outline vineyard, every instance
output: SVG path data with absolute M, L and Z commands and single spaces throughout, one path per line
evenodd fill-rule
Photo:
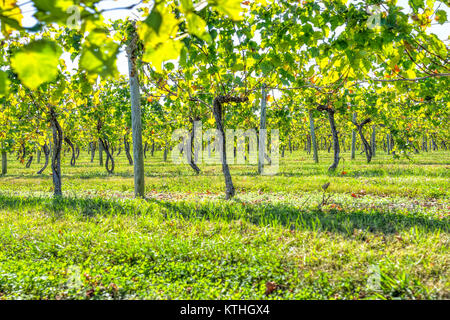
M 124 7 L 107 7 L 100 1 L 0 1 L 0 148 L 2 161 L 0 191 L 0 299 L 450 299 L 449 269 L 450 106 L 449 1 L 389 1 L 264 1 L 124 1 Z M 123 18 L 109 18 L 117 9 L 126 13 Z

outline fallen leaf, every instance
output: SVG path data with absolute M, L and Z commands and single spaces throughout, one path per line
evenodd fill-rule
M 265 295 L 269 295 L 275 291 L 278 287 L 278 285 L 274 282 L 267 282 L 266 284 L 266 288 Z
M 94 293 L 94 289 L 90 289 L 86 292 L 86 296 L 89 298 L 91 298 L 92 297 Z

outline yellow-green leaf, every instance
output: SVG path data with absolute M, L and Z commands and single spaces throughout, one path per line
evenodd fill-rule
M 211 37 L 207 30 L 207 25 L 205 21 L 200 17 L 197 15 L 193 13 L 188 13 L 186 17 L 187 21 L 188 31 L 193 34 L 202 39 L 208 42 L 211 42 Z
M 11 59 L 11 65 L 13 69 L 18 75 L 24 85 L 33 90 L 46 82 L 52 81 L 57 78 L 58 70 L 59 59 L 62 53 L 62 51 L 58 44 L 53 41 L 47 40 L 39 40 L 30 43 L 18 50 Z
M 80 67 L 88 72 L 90 79 L 95 78 L 98 76 L 104 77 L 115 76 L 117 73 L 116 60 L 119 49 L 119 45 L 113 42 L 113 40 L 106 34 L 98 32 L 93 32 L 87 37 L 85 45 L 84 43 L 82 54 L 80 60 Z
M 9 85 L 9 81 L 7 73 L 3 71 L 0 71 L 0 96 L 6 95 L 8 92 Z
M 416 74 L 414 70 L 408 70 L 406 71 L 407 77 L 411 79 L 416 78 Z
M 239 21 L 243 20 L 245 18 L 244 17 L 240 15 L 243 10 L 241 6 L 241 0 L 208 0 L 208 3 L 212 6 L 216 8 L 219 12 L 224 14 L 230 17 L 232 20 Z
M 21 29 L 21 23 L 23 16 L 20 7 L 17 5 L 16 0 L 0 0 L 0 16 L 2 16 L 1 21 L 1 29 L 2 33 L 6 38 L 10 35 L 12 31 Z
M 155 48 L 158 44 L 163 43 L 171 38 L 176 37 L 178 30 L 178 26 L 180 22 L 171 11 L 169 7 L 161 7 L 159 6 L 154 8 L 151 14 L 148 19 L 143 22 L 139 23 L 138 28 L 138 32 L 139 38 L 143 41 L 146 48 Z
M 146 48 L 145 52 L 142 58 L 144 62 L 151 63 L 158 72 L 162 70 L 162 62 L 173 59 L 177 59 L 179 57 L 182 46 L 182 42 L 173 40 L 170 39 L 165 42 L 160 44 L 155 48 Z

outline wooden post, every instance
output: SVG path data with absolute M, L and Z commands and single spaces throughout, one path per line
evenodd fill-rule
M 167 162 L 168 155 L 169 149 L 168 142 L 166 138 L 164 145 L 163 161 L 166 162 Z
M 95 143 L 93 142 L 91 142 L 89 148 L 90 146 L 90 149 L 91 161 L 89 162 L 93 163 L 95 154 Z
M 313 154 L 314 162 L 317 163 L 319 162 L 318 154 L 317 139 L 316 141 L 315 129 L 314 120 L 312 110 L 309 110 L 310 129 L 312 144 L 313 150 Z
M 376 125 L 373 125 L 372 128 L 371 146 L 372 150 L 372 157 L 375 157 L 376 153 Z
M 99 164 L 102 168 L 103 164 L 103 146 L 99 138 L 98 142 L 99 150 Z
M 259 143 L 258 166 L 258 173 L 262 175 L 264 168 L 265 153 L 267 137 L 266 128 L 266 116 L 267 98 L 266 85 L 264 84 L 262 88 L 261 114 L 260 117 L 259 139 Z
M 225 179 L 226 191 L 226 199 L 228 200 L 232 198 L 235 194 L 235 189 L 233 184 L 231 175 L 227 161 L 226 134 L 225 134 L 223 116 L 223 105 L 226 103 L 235 102 L 233 103 L 247 102 L 249 98 L 245 97 L 217 96 L 219 97 L 214 98 L 212 111 L 215 119 L 217 132 L 216 139 L 216 155 L 219 151 L 221 156 L 222 170 Z
M 126 50 L 127 51 L 129 71 L 129 79 L 131 103 L 132 115 L 132 131 L 133 149 L 134 173 L 135 197 L 145 197 L 145 187 L 144 164 L 142 137 L 142 125 L 140 101 L 139 78 L 136 64 L 137 54 L 137 36 L 135 23 L 133 21 L 133 29 L 130 35 L 129 43 Z
M 391 147 L 390 136 L 388 133 L 386 136 L 386 140 L 387 154 L 389 155 L 391 151 Z
M 352 137 L 351 154 L 351 158 L 352 160 L 355 159 L 356 151 L 356 132 L 353 128 L 352 133 Z M 357 118 L 357 114 L 355 111 L 353 114 L 353 122 L 356 122 Z
M 63 138 L 63 132 L 61 127 L 56 117 L 56 114 L 52 107 L 50 112 L 51 120 L 51 124 L 53 135 L 53 151 L 51 164 L 52 172 L 52 176 L 54 187 L 54 196 L 62 196 L 62 188 L 61 165 L 61 154 Z
M 319 105 L 317 109 L 318 110 L 322 112 L 325 111 L 327 112 L 330 126 L 332 132 L 332 136 L 333 146 L 334 156 L 332 165 L 327 169 L 330 171 L 334 171 L 337 169 L 340 159 L 340 149 L 338 136 L 338 132 L 336 128 L 335 117 L 334 118 L 335 113 L 334 109 L 326 105 Z M 330 142 L 330 148 L 331 146 L 331 140 Z
M 6 175 L 7 173 L 7 154 L 5 149 L 4 151 L 5 145 L 3 141 L 1 145 L 2 149 L 2 153 L 1 151 L 2 157 L 2 175 Z

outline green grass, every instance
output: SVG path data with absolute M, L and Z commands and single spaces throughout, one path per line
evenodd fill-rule
M 448 151 L 416 155 L 411 160 L 403 159 L 395 160 L 379 151 L 372 164 L 366 164 L 362 155 L 354 162 L 344 153 L 346 175 L 341 175 L 342 163 L 337 173 L 327 173 L 332 156 L 325 152 L 320 153 L 321 163 L 316 166 L 304 152 L 288 153 L 281 161 L 279 174 L 273 177 L 256 175 L 256 166 L 232 166 L 232 173 L 237 192 L 236 199 L 224 201 L 224 183 L 219 166 L 200 166 L 203 172 L 196 177 L 188 166 L 163 163 L 161 153 L 146 159 L 146 200 L 133 199 L 132 170 L 123 154 L 117 160 L 116 174 L 109 175 L 95 163 L 90 163 L 84 151 L 76 167 L 70 167 L 65 157 L 63 171 L 64 198 L 53 200 L 51 176 L 48 169 L 42 177 L 35 174 L 41 165 L 34 164 L 28 169 L 16 161 L 10 161 L 8 175 L 0 178 L 0 299 L 397 299 L 450 299 L 449 273 L 450 211 L 449 191 L 450 164 Z M 331 183 L 325 194 L 326 204 L 319 206 L 324 196 L 321 186 L 327 182 Z M 278 289 L 266 295 L 267 282 L 274 282 Z

